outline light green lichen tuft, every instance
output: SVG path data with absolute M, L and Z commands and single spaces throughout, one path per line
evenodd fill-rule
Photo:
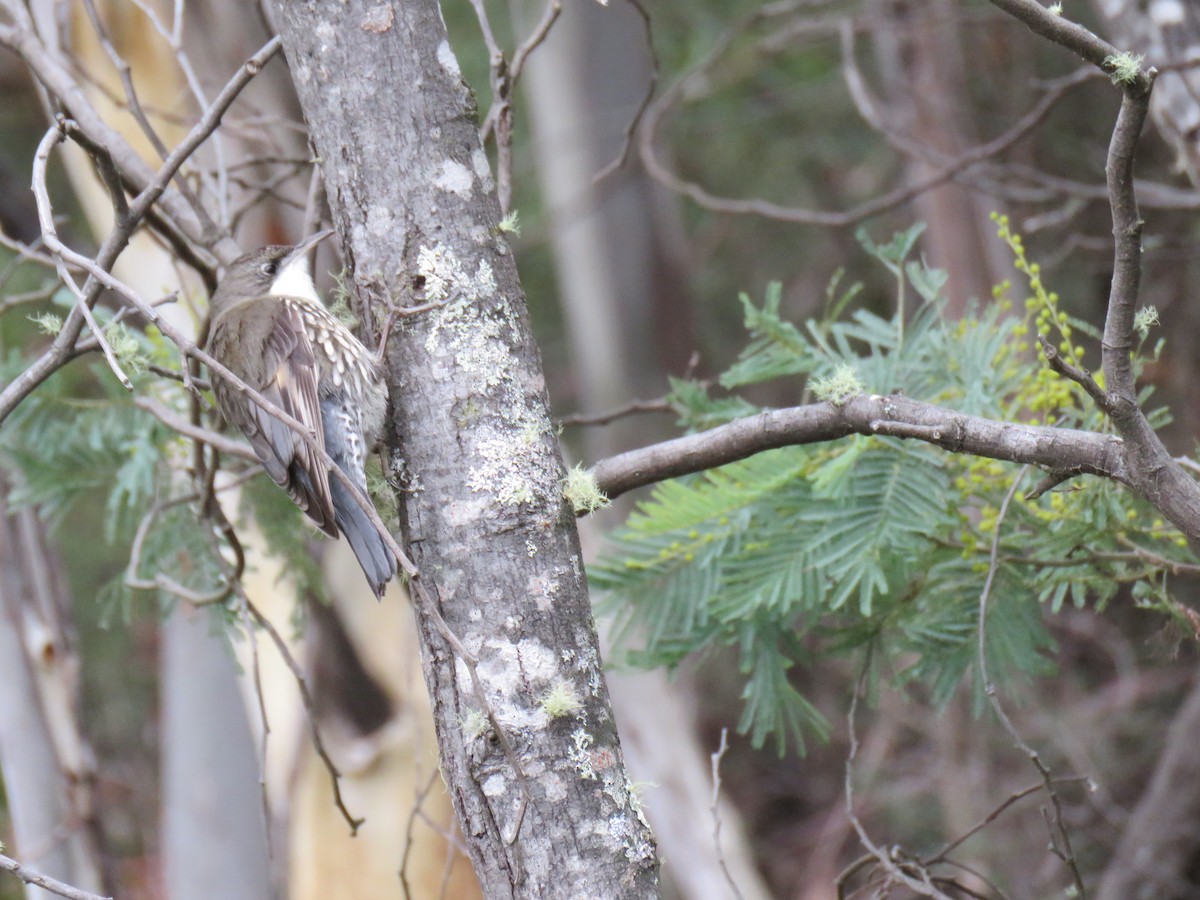
M 1113 55 L 1107 55 L 1103 61 L 1103 65 L 1109 72 L 1113 84 L 1130 84 L 1136 81 L 1142 74 L 1141 64 L 1144 60 L 1144 54 L 1136 54 L 1126 51 Z
M 514 209 L 504 216 L 498 224 L 496 230 L 502 234 L 511 234 L 515 236 L 519 236 L 521 231 L 518 214 L 518 211 Z
M 557 682 L 542 694 L 538 702 L 542 709 L 550 719 L 561 718 L 578 712 L 582 707 L 582 702 L 578 693 L 572 684 L 564 680 Z
M 487 718 L 483 713 L 474 709 L 470 709 L 460 719 L 460 727 L 468 740 L 475 740 L 485 734 L 489 725 Z
M 1135 314 L 1134 321 L 1134 328 L 1139 334 L 1143 340 L 1148 336 L 1150 328 L 1159 325 L 1159 315 L 1156 307 L 1152 305 L 1148 305 L 1138 310 Z
M 38 314 L 28 316 L 29 321 L 33 322 L 41 333 L 52 336 L 57 336 L 61 330 L 63 325 L 63 320 L 61 316 L 50 312 L 43 312 Z
M 563 495 L 577 514 L 588 513 L 611 506 L 611 502 L 599 488 L 592 472 L 578 464 L 568 471 L 563 483 Z
M 1057 17 L 1062 15 L 1063 9 L 1063 4 L 1060 2 L 1054 2 L 1048 9 L 1049 13 Z
M 835 406 L 840 406 L 852 397 L 864 392 L 865 388 L 853 367 L 841 362 L 831 374 L 814 378 L 810 383 L 813 393 L 819 400 L 829 402 Z

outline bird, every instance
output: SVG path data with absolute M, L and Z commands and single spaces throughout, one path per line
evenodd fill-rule
M 388 396 L 375 356 L 324 306 L 316 289 L 308 259 L 309 251 L 334 232 L 325 229 L 294 245 L 269 245 L 241 256 L 230 264 L 210 298 L 208 353 L 242 381 L 311 430 L 320 446 L 366 497 L 365 458 L 382 437 Z M 228 381 L 214 374 L 213 389 L 217 405 L 225 419 L 244 434 L 267 473 L 323 532 L 336 539 L 340 531 L 347 539 L 377 599 L 397 572 L 397 559 L 363 509 L 304 437 L 263 409 Z

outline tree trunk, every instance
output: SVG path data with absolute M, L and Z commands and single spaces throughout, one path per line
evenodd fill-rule
M 6 499 L 12 487 L 7 472 L 0 468 L 0 779 L 5 789 L 15 845 L 9 852 L 28 866 L 74 886 L 95 892 L 103 889 L 93 801 L 94 759 L 78 722 L 78 661 L 71 637 L 60 561 L 49 547 L 35 509 L 8 510 Z M 31 900 L 53 896 L 39 887 L 27 886 L 24 894 Z
M 162 658 L 163 871 L 173 900 L 199 900 L 210 897 L 269 898 L 273 896 L 267 851 L 266 824 L 259 786 L 259 768 L 252 737 L 244 715 L 230 650 L 214 628 L 209 611 L 180 607 L 164 622 Z
M 425 677 L 433 702 L 442 766 L 484 895 L 490 897 L 655 897 L 659 891 L 653 840 L 626 774 L 603 678 L 573 515 L 561 495 L 563 468 L 547 407 L 544 379 L 510 250 L 498 232 L 499 206 L 486 157 L 479 144 L 473 100 L 462 80 L 435 1 L 375 5 L 358 0 L 278 3 L 281 35 L 323 172 L 363 321 L 377 324 L 388 306 L 444 301 L 440 308 L 402 320 L 394 330 L 385 360 L 393 410 L 389 440 L 392 475 L 400 479 L 400 524 L 428 601 L 416 601 Z M 444 636 L 431 606 L 437 606 L 460 648 Z

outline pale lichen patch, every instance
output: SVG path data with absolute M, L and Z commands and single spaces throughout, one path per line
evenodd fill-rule
M 569 760 L 580 777 L 586 780 L 597 780 L 597 774 L 592 762 L 590 750 L 593 742 L 592 736 L 581 727 L 572 733 L 572 746 L 568 754 Z
M 551 802 L 561 802 L 566 800 L 568 796 L 566 785 L 563 779 L 554 773 L 548 773 L 541 778 L 539 782 L 543 789 L 546 799 Z
M 495 189 L 495 185 L 492 174 L 488 157 L 486 153 L 480 148 L 477 148 L 472 151 L 471 160 L 472 167 L 481 185 L 483 191 L 489 192 Z
M 455 78 L 461 78 L 461 71 L 455 55 L 448 41 L 443 40 L 438 46 L 436 53 L 438 61 L 443 70 Z
M 390 235 L 395 227 L 395 218 L 391 210 L 384 206 L 378 205 L 372 205 L 367 212 L 366 227 L 370 234 L 378 237 Z
M 530 505 L 548 500 L 552 495 L 551 479 L 545 473 L 557 471 L 554 458 L 545 442 L 532 444 L 520 434 L 514 434 L 510 428 L 499 428 L 489 425 L 481 429 L 485 435 L 474 445 L 478 462 L 471 470 L 468 477 L 468 486 L 474 491 L 492 493 L 500 504 L 507 507 Z
M 472 172 L 466 165 L 450 159 L 444 159 L 439 172 L 434 178 L 433 183 L 434 187 L 443 191 L 454 193 L 464 198 L 468 198 L 471 194 L 474 183 L 474 178 Z
M 489 797 L 496 797 L 501 796 L 507 791 L 507 782 L 504 776 L 499 773 L 494 773 L 485 778 L 481 785 L 481 788 L 484 794 Z
M 480 259 L 472 273 L 449 247 L 420 248 L 417 262 L 427 301 L 443 303 L 429 314 L 425 350 L 448 361 L 461 373 L 466 396 L 489 395 L 494 420 L 471 430 L 476 461 L 468 473 L 468 484 L 474 492 L 490 492 L 501 505 L 509 507 L 526 505 L 557 506 L 560 495 L 557 482 L 559 466 L 553 448 L 549 418 L 542 404 L 532 402 L 516 376 L 512 343 L 519 337 L 514 313 L 504 297 L 486 306 L 481 302 L 497 293 L 496 275 L 487 259 Z

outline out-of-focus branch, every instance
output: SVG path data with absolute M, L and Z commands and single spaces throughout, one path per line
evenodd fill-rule
M 112 900 L 112 899 L 76 888 L 41 873 L 24 865 L 9 857 L 0 854 L 0 868 L 11 873 L 28 885 L 33 885 L 69 900 Z
M 687 96 L 694 82 L 704 77 L 729 48 L 736 37 L 755 24 L 793 11 L 793 4 L 771 4 L 751 14 L 725 32 L 698 64 L 681 77 L 648 107 L 638 148 L 647 173 L 659 183 L 713 212 L 740 215 L 754 215 L 782 222 L 844 228 L 895 208 L 962 175 L 971 168 L 996 157 L 1029 135 L 1067 94 L 1086 79 L 1084 74 L 1077 73 L 1052 85 L 1033 108 L 997 137 L 942 162 L 938 170 L 925 178 L 841 211 L 827 211 L 787 205 L 763 199 L 722 197 L 678 175 L 660 157 L 656 146 L 657 136 L 669 112 Z M 930 149 L 892 133 L 875 113 L 853 60 L 854 23 L 847 18 L 840 27 L 846 84 L 863 118 L 904 152 L 924 157 L 931 155 Z
M 125 139 L 100 115 L 80 85 L 61 61 L 40 40 L 27 10 L 14 0 L 0 0 L 0 8 L 8 14 L 14 24 L 0 26 L 0 44 L 18 54 L 42 85 L 93 140 L 107 148 L 127 185 L 135 192 L 145 192 L 157 179 L 154 171 Z M 232 239 L 218 233 L 208 234 L 184 197 L 164 184 L 156 192 L 155 200 L 191 241 L 199 246 L 212 247 L 220 259 L 227 253 L 235 254 Z M 191 150 L 170 169 L 169 181 Z
M 497 187 L 502 213 L 507 214 L 510 210 L 512 190 L 512 91 L 530 54 L 543 42 L 561 13 L 561 0 L 548 0 L 542 16 L 527 39 L 516 49 L 510 66 L 493 33 L 483 0 L 471 0 L 477 16 L 490 60 L 490 79 L 493 99 L 480 131 L 482 142 L 494 134 L 497 153 Z
M 65 260 L 59 249 L 62 245 L 58 238 L 50 203 L 46 175 L 46 169 L 50 152 L 66 135 L 60 122 L 46 132 L 35 153 L 32 181 L 43 239 L 54 255 L 56 267 L 60 279 L 76 298 L 75 309 L 81 314 L 102 351 L 111 371 L 126 390 L 132 390 L 132 383 L 125 374 L 114 352 L 105 337 L 104 332 L 93 316 L 90 302 L 67 268 Z M 118 222 L 124 217 L 118 216 Z
M 195 425 L 179 414 L 150 397 L 140 396 L 133 399 L 136 406 L 150 413 L 161 422 L 184 436 L 196 441 L 207 444 L 220 451 L 223 455 L 258 462 L 257 458 L 250 446 L 244 442 L 231 439 L 217 432 Z
M 79 257 L 60 245 L 57 251 L 70 263 L 73 259 L 93 276 L 85 285 L 83 303 L 73 308 L 51 346 L 0 393 L 0 423 L 28 395 L 74 355 L 74 348 L 86 320 L 80 306 L 92 306 L 103 287 L 115 285 L 96 273 L 107 274 L 126 245 L 136 225 L 151 214 L 155 204 L 169 195 L 168 185 L 179 168 L 218 126 L 224 113 L 245 86 L 280 49 L 280 41 L 276 36 L 249 59 L 228 82 L 185 139 L 171 153 L 156 173 L 152 173 L 129 207 L 129 215 L 110 232 L 93 261 L 84 267 Z M 125 166 L 120 148 L 133 150 L 108 127 L 84 98 L 80 89 L 46 53 L 30 32 L 8 26 L 0 26 L 0 43 L 21 54 L 32 53 L 25 61 L 37 72 L 34 61 L 44 62 L 52 74 L 63 76 L 54 80 L 65 92 L 78 94 L 76 105 L 86 105 L 86 122 L 78 122 L 94 141 L 104 143 L 117 167 Z M 227 236 L 214 243 L 213 249 L 222 260 L 229 261 L 240 251 L 237 245 Z M 161 328 L 165 334 L 184 350 L 193 345 L 182 333 L 168 326 Z M 18 21 L 27 21 L 26 14 L 13 12 L 11 0 L 0 0 L 0 6 Z M 152 308 L 139 301 L 132 303 L 153 322 L 161 325 Z M 189 215 L 182 221 L 173 217 L 171 221 L 186 232 L 187 223 L 196 224 Z M 150 170 L 133 154 L 137 164 L 135 173 Z M 122 169 L 122 177 L 129 181 L 130 171 Z M 97 127 L 88 129 L 88 122 Z

